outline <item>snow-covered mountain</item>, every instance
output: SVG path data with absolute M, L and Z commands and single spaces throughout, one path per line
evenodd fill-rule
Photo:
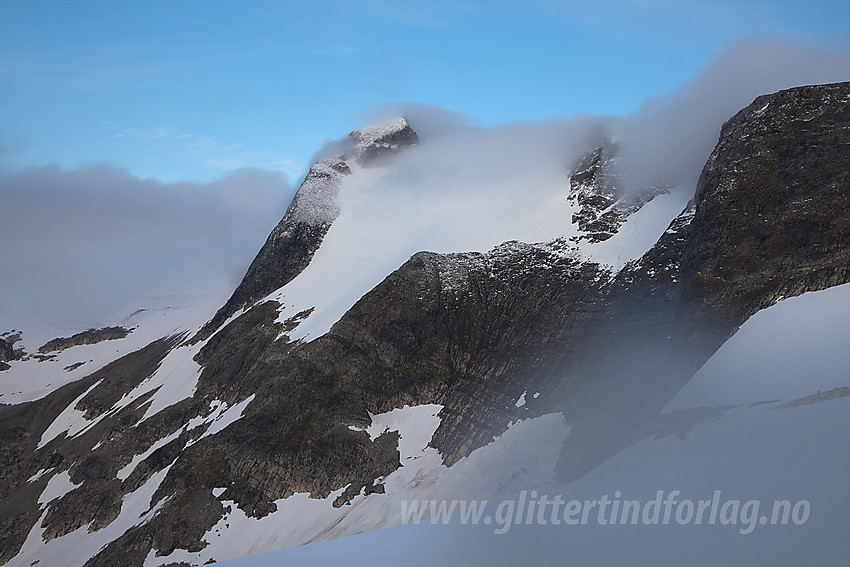
M 793 89 L 760 97 L 727 122 L 695 188 L 659 181 L 635 188 L 620 162 L 617 135 L 596 132 L 576 155 L 558 155 L 550 145 L 495 162 L 487 138 L 476 139 L 478 152 L 467 152 L 468 135 L 423 143 L 403 117 L 353 132 L 310 169 L 294 199 L 229 300 L 221 307 L 206 301 L 167 303 L 131 313 L 113 328 L 87 331 L 54 341 L 29 339 L 25 325 L 2 336 L 0 431 L 3 461 L 0 560 L 10 565 L 169 565 L 219 561 L 398 525 L 405 501 L 503 498 L 524 490 L 589 487 L 617 464 L 632 470 L 646 457 L 673 466 L 675 451 L 658 455 L 648 438 L 671 433 L 683 438 L 704 430 L 709 419 L 760 419 L 766 407 L 738 408 L 736 404 L 800 399 L 799 405 L 840 397 L 850 384 L 771 380 L 769 371 L 747 373 L 764 381 L 764 391 L 714 401 L 705 393 L 729 349 L 747 350 L 746 331 L 772 313 L 805 301 L 812 291 L 840 304 L 850 275 L 850 185 L 847 148 L 850 123 L 850 83 Z M 649 485 L 624 475 L 622 485 L 647 490 Z M 775 414 L 804 415 L 792 405 Z

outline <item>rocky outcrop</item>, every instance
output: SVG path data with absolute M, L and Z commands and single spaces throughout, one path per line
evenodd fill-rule
M 621 225 L 633 214 L 656 197 L 670 191 L 666 186 L 658 185 L 629 192 L 623 191 L 621 174 L 617 169 L 617 144 L 609 139 L 605 139 L 598 147 L 581 158 L 572 171 L 570 178 L 570 189 L 566 198 L 580 208 L 573 214 L 572 221 L 579 228 L 579 234 L 570 239 L 575 242 L 588 241 L 592 243 L 605 241 L 618 232 Z
M 850 139 L 850 83 L 793 89 L 758 98 L 724 125 L 719 142 L 703 170 L 696 192 L 696 213 L 691 224 L 692 235 L 686 247 L 681 269 L 684 300 L 695 313 L 695 324 L 716 328 L 737 328 L 753 311 L 769 306 L 778 299 L 844 283 L 850 275 L 850 154 L 847 150 Z
M 105 341 L 123 339 L 133 330 L 122 327 L 115 326 L 96 329 L 92 328 L 69 337 L 62 337 L 51 340 L 39 347 L 38 352 L 42 354 L 61 351 L 75 346 L 95 344 Z
M 818 391 L 817 393 L 777 406 L 772 409 L 788 409 L 817 403 L 821 403 L 844 397 L 850 396 L 850 387 L 838 387 L 825 392 Z
M 21 333 L 14 330 L 0 335 L 0 372 L 12 368 L 5 362 L 19 360 L 25 356 L 25 351 L 22 349 L 17 349 L 13 346 L 21 340 Z

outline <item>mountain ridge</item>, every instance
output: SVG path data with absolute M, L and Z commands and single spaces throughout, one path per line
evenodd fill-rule
M 333 209 L 305 220 L 297 213 L 314 180 L 330 194 L 345 173 L 344 160 L 319 162 L 305 180 L 308 190 L 295 199 L 229 301 L 187 345 L 174 337 L 30 404 L 4 406 L 3 443 L 5 492 L 2 516 L 5 533 L 0 560 L 11 561 L 31 531 L 50 540 L 84 529 L 96 535 L 121 516 L 123 498 L 157 480 L 141 523 L 130 526 L 86 561 L 85 565 L 138 564 L 165 561 L 175 552 L 201 553 L 207 533 L 232 505 L 257 520 L 273 514 L 280 500 L 305 491 L 320 499 L 335 494 L 333 508 L 383 497 L 382 479 L 414 463 L 402 464 L 397 431 L 373 437 L 364 432 L 375 415 L 406 406 L 440 404 L 439 422 L 430 443 L 449 470 L 519 421 L 562 413 L 571 428 L 557 460 L 556 479 L 565 483 L 578 478 L 632 442 L 629 431 L 650 422 L 678 390 L 748 317 L 781 298 L 850 282 L 850 208 L 845 125 L 850 125 L 850 83 L 792 89 L 761 97 L 728 121 L 702 173 L 694 202 L 675 218 L 650 250 L 617 271 L 582 256 L 566 239 L 534 244 L 507 242 L 486 253 L 417 253 L 357 301 L 327 332 L 309 341 L 289 340 L 288 333 L 310 314 L 298 313 L 281 323 L 279 301 L 259 301 L 297 276 L 321 246 Z M 190 395 L 144 418 L 165 383 L 120 407 L 116 405 L 128 388 L 109 378 L 137 365 L 133 390 L 178 358 L 198 375 Z M 56 415 L 69 408 L 84 413 L 82 430 L 35 445 Z M 43 509 L 34 504 L 49 482 L 66 472 L 73 488 Z M 117 476 L 137 455 L 146 455 L 124 480 Z M 204 434 L 227 414 L 214 436 Z M 406 144 L 385 143 L 391 152 Z

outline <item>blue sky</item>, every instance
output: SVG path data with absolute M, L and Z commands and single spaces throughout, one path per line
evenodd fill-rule
M 0 165 L 11 169 L 55 163 L 67 169 L 106 161 L 127 169 L 133 175 L 169 181 L 212 181 L 239 167 L 258 167 L 283 172 L 294 184 L 321 143 L 362 125 L 378 104 L 412 102 L 436 105 L 464 115 L 473 123 L 484 126 L 571 116 L 579 113 L 630 114 L 649 96 L 663 95 L 692 78 L 721 51 L 737 40 L 763 34 L 840 50 L 850 49 L 850 3 L 843 1 L 702 1 L 644 0 L 546 1 L 342 1 L 232 2 L 202 1 L 162 2 L 0 0 Z

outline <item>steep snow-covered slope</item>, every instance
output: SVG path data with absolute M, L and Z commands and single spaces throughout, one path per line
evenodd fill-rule
M 423 405 L 398 409 L 372 416 L 372 424 L 367 431 L 374 438 L 385 431 L 398 431 L 401 467 L 381 480 L 383 487 L 379 496 L 358 495 L 348 505 L 337 507 L 332 503 L 344 493 L 342 488 L 319 500 L 301 492 L 277 501 L 276 511 L 260 519 L 248 517 L 232 500 L 225 503 L 232 509 L 203 536 L 208 545 L 203 550 L 192 553 L 180 550 L 159 558 L 152 550 L 146 559 L 145 566 L 163 565 L 183 561 L 200 565 L 210 559 L 221 561 L 260 553 L 269 549 L 284 548 L 351 535 L 400 524 L 402 506 L 409 502 L 445 498 L 492 498 L 495 491 L 518 490 L 527 486 L 544 486 L 552 483 L 558 450 L 569 430 L 561 415 L 550 415 L 518 423 L 485 447 L 480 448 L 450 468 L 446 467 L 437 450 L 428 446 L 433 432 L 439 424 L 439 405 Z M 469 492 L 472 485 L 479 485 L 477 492 Z
M 666 407 L 666 411 L 673 411 L 697 405 L 720 405 L 749 404 L 775 400 L 786 402 L 821 391 L 850 386 L 850 351 L 846 348 L 850 334 L 850 285 L 844 285 L 781 300 L 774 305 L 757 313 L 745 322 L 734 336 L 721 347 Z

